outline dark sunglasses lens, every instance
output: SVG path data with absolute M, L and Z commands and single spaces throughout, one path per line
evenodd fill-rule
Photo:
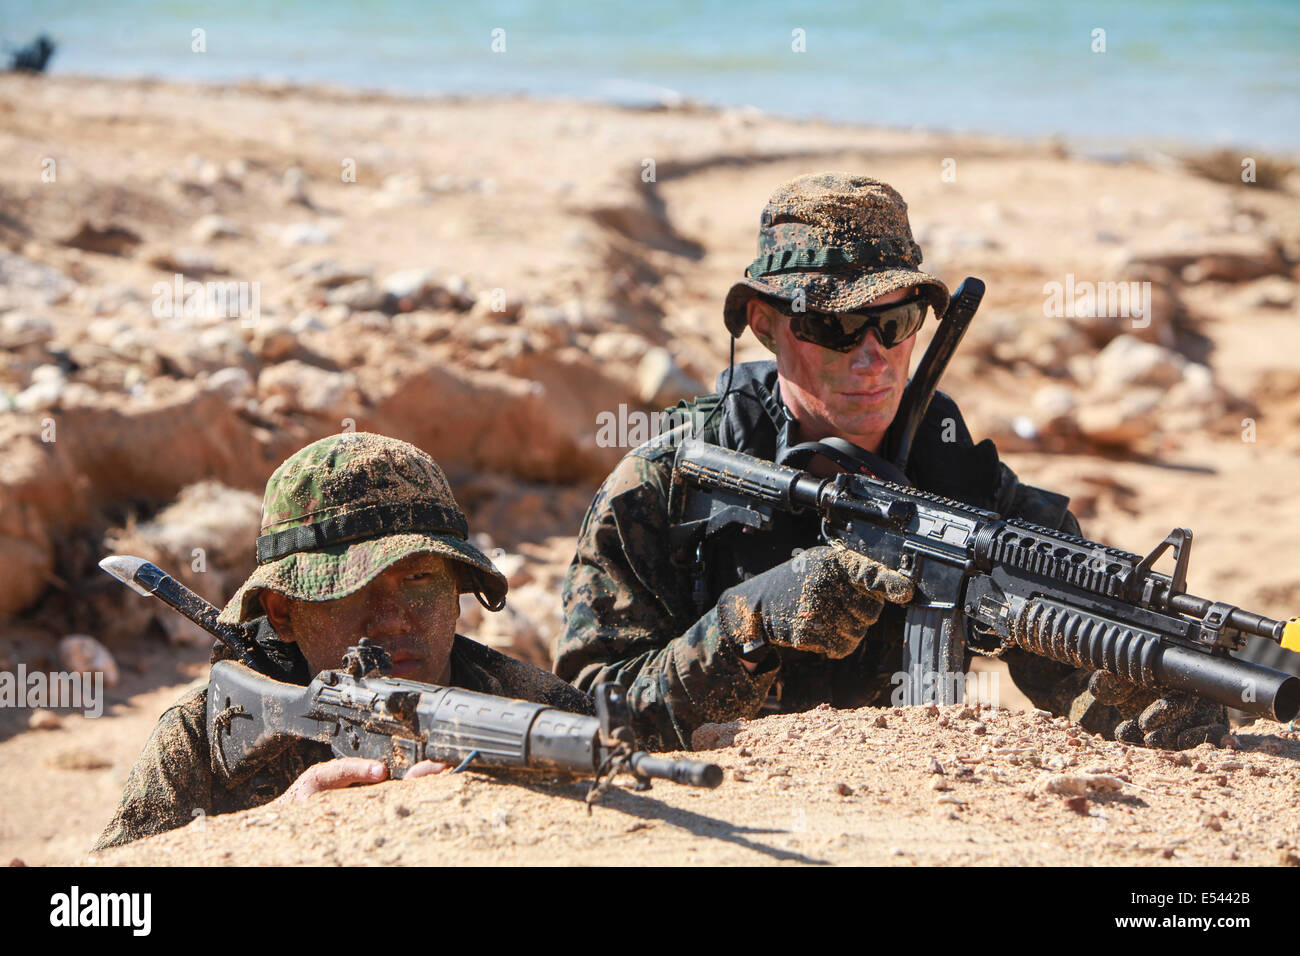
M 839 351 L 849 351 L 862 341 L 857 328 L 851 331 L 845 329 L 838 316 L 817 312 L 806 311 L 801 313 L 791 313 L 791 331 L 797 338 L 822 347 Z
M 924 321 L 926 310 L 926 303 L 912 302 L 876 312 L 878 336 L 883 346 L 887 348 L 895 347 L 920 330 Z
M 833 350 L 847 352 L 861 345 L 867 336 L 873 329 L 883 348 L 893 348 L 917 332 L 923 324 L 926 312 L 926 304 L 922 302 L 911 302 L 859 312 L 831 314 L 809 311 L 791 313 L 791 330 L 796 338 Z

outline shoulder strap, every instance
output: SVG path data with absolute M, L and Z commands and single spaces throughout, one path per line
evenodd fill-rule
M 720 432 L 723 413 L 713 414 L 723 398 L 717 393 L 689 400 L 683 400 L 663 412 L 675 423 L 689 423 L 691 437 L 716 444 Z

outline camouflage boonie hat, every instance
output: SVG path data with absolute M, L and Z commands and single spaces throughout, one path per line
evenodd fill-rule
M 261 532 L 257 540 L 258 567 L 222 610 L 218 620 L 226 625 L 244 622 L 263 614 L 258 599 L 262 590 L 273 590 L 302 601 L 330 601 L 356 593 L 396 561 L 417 553 L 434 553 L 459 562 L 468 570 L 466 583 L 490 611 L 502 608 L 508 587 L 506 578 L 481 551 L 468 542 L 468 525 L 441 470 L 428 454 L 407 442 L 361 431 L 332 436 L 310 444 L 283 462 L 268 480 L 262 507 Z
M 757 258 L 746 270 L 746 278 L 731 286 L 724 304 L 724 321 L 732 336 L 739 337 L 746 327 L 747 302 L 759 293 L 791 301 L 802 288 L 807 308 L 825 312 L 846 312 L 862 308 L 875 298 L 917 284 L 939 318 L 948 305 L 948 287 L 937 277 L 920 271 L 921 250 L 913 240 L 904 199 L 890 186 L 877 180 L 847 173 L 823 173 L 801 176 L 775 189 L 761 215 Z

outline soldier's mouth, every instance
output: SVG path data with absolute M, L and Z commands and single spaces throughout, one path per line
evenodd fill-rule
M 403 649 L 397 649 L 391 652 L 392 672 L 393 676 L 402 677 L 410 677 L 421 670 L 423 665 L 423 657 L 411 650 Z
M 893 385 L 884 385 L 869 389 L 844 390 L 841 394 L 856 398 L 865 398 L 867 399 L 884 397 L 893 391 Z

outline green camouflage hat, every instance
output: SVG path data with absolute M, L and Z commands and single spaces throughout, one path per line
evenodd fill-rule
M 302 601 L 330 601 L 356 593 L 393 563 L 416 553 L 433 553 L 458 561 L 468 569 L 468 584 L 490 610 L 502 607 L 508 587 L 507 580 L 483 553 L 468 542 L 468 525 L 441 470 L 428 454 L 404 441 L 359 431 L 332 436 L 307 445 L 280 465 L 267 482 L 262 508 L 261 532 L 257 541 L 258 567 L 223 609 L 218 620 L 229 625 L 247 621 L 262 614 L 258 599 L 262 590 L 273 590 Z
M 892 187 L 875 179 L 844 173 L 821 173 L 802 176 L 778 187 L 761 213 L 757 258 L 746 270 L 746 278 L 733 285 L 724 302 L 724 322 L 733 336 L 739 337 L 746 327 L 747 301 L 760 293 L 791 301 L 802 288 L 807 308 L 827 312 L 845 312 L 862 308 L 875 298 L 912 285 L 919 285 L 938 317 L 946 310 L 949 294 L 946 285 L 935 276 L 919 271 L 922 253 L 913 239 L 904 200 Z

